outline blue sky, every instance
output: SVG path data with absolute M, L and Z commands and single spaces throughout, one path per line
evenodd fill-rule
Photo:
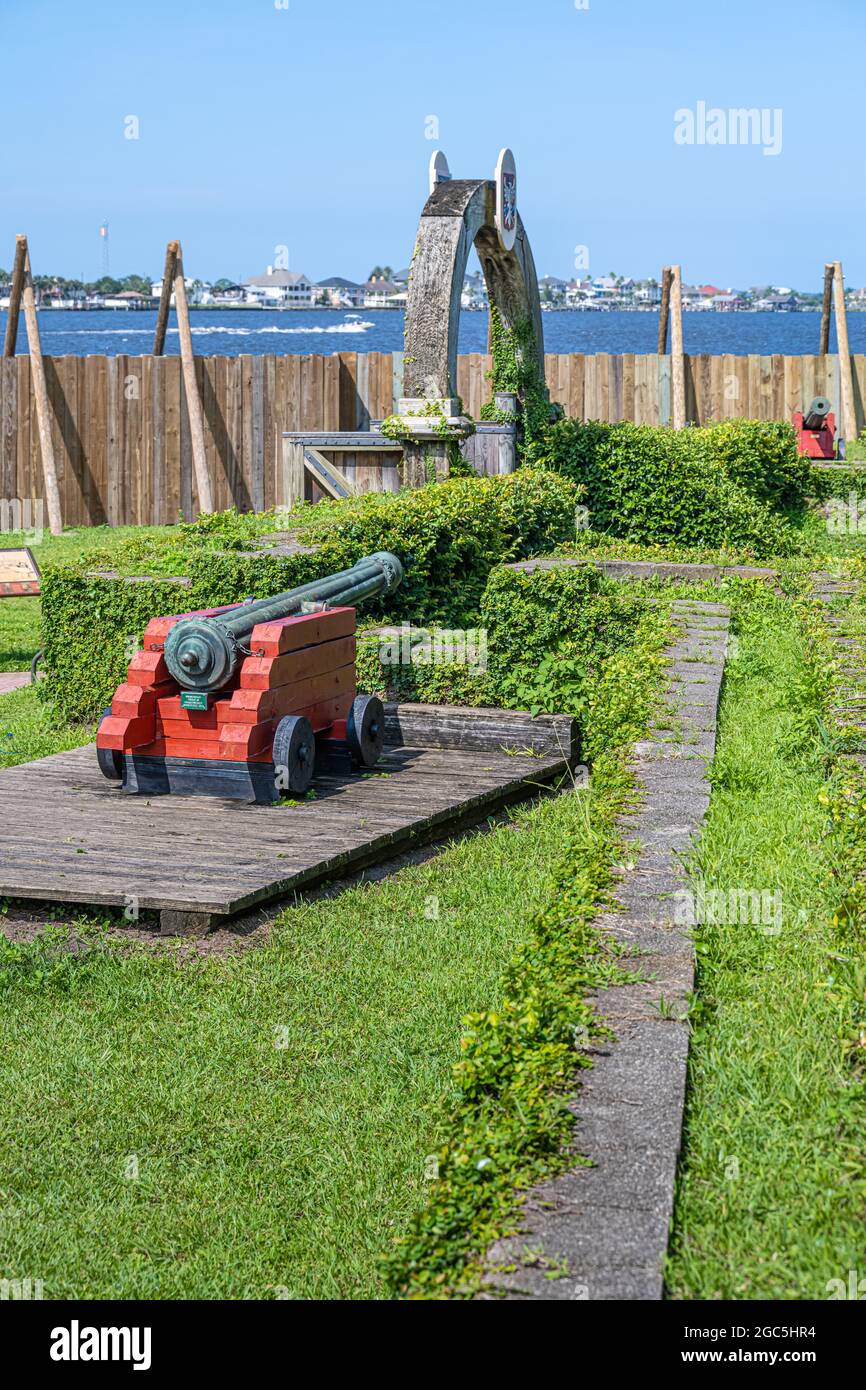
M 262 271 L 284 244 L 292 267 L 318 279 L 335 273 L 362 280 L 377 261 L 402 268 L 410 259 L 431 151 L 441 145 L 455 176 L 491 176 L 499 148 L 510 144 L 517 160 L 519 203 L 540 274 L 573 274 L 575 246 L 588 247 L 590 273 L 658 274 L 663 263 L 680 261 L 685 280 L 737 286 L 768 283 L 818 288 L 825 259 L 842 258 L 849 285 L 866 283 L 862 84 L 866 11 L 864 0 L 730 0 L 709 6 L 693 0 L 570 0 L 436 0 L 435 4 L 366 0 L 228 0 L 149 0 L 145 6 L 99 0 L 0 0 L 3 70 L 0 109 L 6 134 L 0 178 L 0 265 L 9 268 L 16 231 L 29 234 L 33 269 L 94 279 L 101 271 L 99 224 L 109 219 L 112 274 L 160 272 L 166 240 L 181 237 L 188 276 L 241 278 Z M 674 112 L 708 107 L 782 110 L 782 152 L 767 156 L 759 145 L 676 144 Z M 139 139 L 124 138 L 128 116 L 138 117 Z M 439 120 L 439 140 L 429 140 L 430 116 Z M 819 46 L 813 59 L 805 50 L 810 34 Z

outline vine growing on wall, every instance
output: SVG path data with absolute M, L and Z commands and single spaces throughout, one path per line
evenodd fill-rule
M 536 340 L 531 320 L 521 319 L 512 326 L 504 324 L 498 308 L 490 304 L 490 331 L 493 368 L 490 374 L 494 392 L 511 392 L 518 397 L 519 408 L 516 413 L 498 409 L 494 399 L 482 406 L 481 419 L 517 424 L 517 444 L 521 463 L 531 462 L 542 452 L 553 411 L 561 411 L 559 407 L 551 407 L 544 379 L 538 367 Z

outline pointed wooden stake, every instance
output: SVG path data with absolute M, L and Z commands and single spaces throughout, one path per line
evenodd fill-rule
M 201 402 L 198 390 L 183 270 L 182 253 L 179 243 L 171 243 L 177 248 L 174 280 L 175 302 L 178 324 L 183 377 L 189 419 L 193 461 L 200 511 L 204 513 L 213 512 L 214 508 L 211 484 L 208 471 Z
M 671 357 L 672 393 L 672 424 L 675 429 L 683 429 L 686 423 L 685 376 L 683 340 L 681 277 L 681 267 L 675 264 L 671 269 L 671 292 L 670 296 L 671 314 Z
M 29 348 L 31 377 L 33 382 L 42 465 L 50 530 L 53 535 L 60 535 L 63 529 L 62 514 L 51 431 L 51 415 L 40 340 L 34 290 L 32 280 L 28 248 L 24 238 L 24 254 L 25 264 L 22 297 Z

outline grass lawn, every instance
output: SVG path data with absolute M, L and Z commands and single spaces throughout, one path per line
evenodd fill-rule
M 502 1008 L 503 980 L 534 914 L 548 901 L 566 842 L 577 881 L 598 852 L 592 785 L 582 796 L 564 795 L 514 812 L 510 821 L 381 882 L 283 911 L 264 945 L 234 955 L 180 958 L 175 948 L 110 944 L 93 927 L 91 949 L 70 954 L 58 941 L 0 948 L 4 1043 L 0 1075 L 0 1277 L 43 1279 L 46 1297 L 190 1298 L 374 1298 L 392 1288 L 379 1262 L 428 1204 L 430 1163 L 459 1099 L 454 1077 L 465 1013 Z M 691 869 L 695 888 L 773 892 L 781 903 L 781 931 L 764 924 L 697 927 L 699 978 L 694 1009 L 685 1140 L 666 1281 L 672 1299 L 825 1299 L 827 1282 L 866 1264 L 863 1085 L 845 1054 L 834 974 L 839 956 L 837 845 L 827 834 L 827 744 L 819 723 L 821 684 L 810 667 L 807 634 L 795 603 L 736 582 L 720 590 L 681 586 L 663 591 L 732 601 L 737 644 L 726 671 L 711 805 Z M 0 767 L 84 743 L 94 730 L 58 724 L 30 688 L 0 698 Z M 39 644 L 37 601 L 0 601 L 0 670 L 24 667 Z M 609 679 L 593 722 L 612 743 L 634 698 L 629 680 Z M 47 540 L 39 562 L 100 550 L 124 534 L 103 529 Z M 860 538 L 828 540 L 814 517 L 815 564 L 864 551 Z
M 95 738 L 95 725 L 68 725 L 55 717 L 50 708 L 39 700 L 34 686 L 30 685 L 0 696 L 0 769 L 83 745 Z
M 330 900 L 284 911 L 266 946 L 236 956 L 180 962 L 172 951 L 96 949 L 80 958 L 56 957 L 46 966 L 40 948 L 7 948 L 0 1092 L 0 1242 L 4 1275 L 41 1277 L 47 1297 L 267 1298 L 281 1289 L 303 1298 L 367 1298 L 382 1293 L 378 1259 L 426 1198 L 425 1159 L 439 1141 L 465 1012 L 496 1006 L 502 971 L 545 892 L 564 837 L 592 840 L 583 796 L 567 794 L 515 812 L 510 823 L 453 846 L 434 860 Z
M 804 636 L 791 605 L 767 596 L 734 609 L 739 652 L 727 667 L 709 816 L 692 867 L 692 885 L 721 890 L 752 888 L 781 894 L 781 931 L 759 925 L 700 926 L 695 933 L 699 960 L 698 1002 L 691 1048 L 686 1134 L 667 1283 L 670 1297 L 684 1299 L 827 1299 L 826 1284 L 866 1262 L 866 1185 L 864 1179 L 863 1089 L 843 1056 L 832 978 L 838 942 L 832 919 L 840 891 L 831 878 L 833 846 L 826 836 L 827 812 L 817 799 L 825 783 L 814 693 L 807 678 Z
M 40 569 L 50 564 L 76 562 L 95 552 L 99 553 L 100 561 L 110 557 L 110 553 L 134 537 L 143 541 L 149 537 L 171 534 L 173 527 L 118 527 L 101 526 L 68 529 L 55 538 L 47 530 L 38 545 L 25 533 L 4 533 L 0 539 L 0 548 L 30 547 Z M 0 599 L 0 673 L 26 669 L 41 646 L 40 623 L 40 600 L 36 598 Z

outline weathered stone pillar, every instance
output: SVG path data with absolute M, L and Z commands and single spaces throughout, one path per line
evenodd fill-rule
M 441 481 L 450 474 L 449 445 L 464 438 L 474 430 L 474 422 L 459 413 L 459 401 L 453 398 L 428 399 L 422 398 L 402 398 L 399 403 L 400 438 L 403 442 L 403 462 L 401 471 L 403 487 L 419 488 L 430 482 Z

